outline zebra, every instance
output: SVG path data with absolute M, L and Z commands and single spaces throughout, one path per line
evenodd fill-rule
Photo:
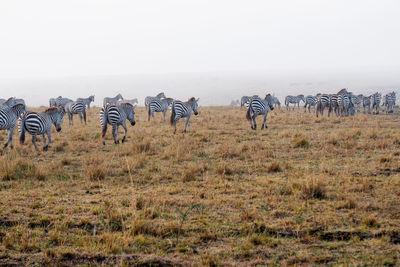
M 371 107 L 371 101 L 372 95 L 367 97 L 365 96 L 363 96 L 362 103 L 364 111 L 364 115 L 366 112 L 366 107 L 368 107 L 368 114 L 369 114 L 372 112 L 370 111 Z
M 4 99 L 0 98 L 0 104 L 4 103 L 6 100 L 7 99 Z
M 7 100 L 0 104 L 0 107 L 11 107 L 17 104 L 15 97 L 11 97 L 7 99 Z
M 12 138 L 14 129 L 18 119 L 23 112 L 25 112 L 25 105 L 21 103 L 18 103 L 10 107 L 6 105 L 2 105 L 0 108 L 0 130 L 8 130 L 8 139 L 6 143 L 4 144 L 4 148 L 6 148 L 9 144 L 12 149 L 13 147 Z
M 278 105 L 278 108 L 280 108 L 281 104 L 278 98 L 274 96 L 271 96 L 274 107 L 275 109 Z
M 396 98 L 396 94 L 393 90 L 393 92 L 389 93 L 384 96 L 384 100 L 382 104 L 384 106 L 385 106 L 386 111 L 387 115 L 389 113 L 393 113 L 393 108 L 395 104 Z
M 294 104 L 293 111 L 297 103 L 298 108 L 299 106 L 300 101 L 306 102 L 305 101 L 304 95 L 300 94 L 302 95 L 295 96 L 291 96 L 291 95 L 286 96 L 285 100 L 285 104 L 288 111 L 289 107 L 289 105 L 292 104 Z
M 308 95 L 307 97 L 306 95 L 305 101 L 304 112 L 306 112 L 306 109 L 308 105 L 308 109 L 309 113 L 311 113 L 310 109 L 312 105 L 315 108 L 317 98 L 316 96 Z
M 328 118 L 333 110 L 337 117 L 339 115 L 339 111 L 338 96 L 337 94 L 330 94 L 329 97 L 329 101 Z
M 127 100 L 129 99 L 118 100 L 118 104 L 120 104 L 124 102 L 127 103 L 131 103 L 132 105 L 137 104 L 138 104 L 138 100 L 139 99 L 135 98 L 133 99 Z
M 351 98 L 351 93 L 346 93 L 348 94 L 338 94 L 339 115 L 342 116 L 354 115 L 355 109 L 354 110 L 354 105 Z
M 145 99 L 145 107 L 148 108 L 150 102 L 154 99 L 159 99 L 166 98 L 165 94 L 163 93 L 165 92 L 162 92 L 160 93 L 156 96 L 155 97 L 149 96 L 148 95 Z
M 110 124 L 112 127 L 112 133 L 115 145 L 119 143 L 119 124 L 124 128 L 125 132 L 122 142 L 123 143 L 125 142 L 127 134 L 126 120 L 130 120 L 129 121 L 133 127 L 136 124 L 134 116 L 135 114 L 134 110 L 136 106 L 134 106 L 130 103 L 122 103 L 118 105 L 112 104 L 108 104 L 101 109 L 100 114 L 100 122 L 102 130 L 101 136 L 102 144 L 105 145 L 104 137 L 106 133 L 107 129 L 107 124 Z
M 260 96 L 256 95 L 252 95 L 254 96 L 242 96 L 241 101 L 241 107 L 245 106 L 249 106 L 248 105 L 250 102 L 252 98 L 257 98 Z
M 62 96 L 58 96 L 58 97 L 54 99 L 55 98 L 51 98 L 49 101 L 49 103 L 50 107 L 56 106 L 54 107 L 60 107 L 70 102 L 72 102 L 74 101 L 68 98 L 63 98 Z
M 85 102 L 79 101 L 75 101 L 73 102 L 68 102 L 64 107 L 65 111 L 68 115 L 69 123 L 71 126 L 73 123 L 73 114 L 79 114 L 80 120 L 82 124 L 82 116 L 85 123 L 86 125 L 86 106 Z
M 49 101 L 49 107 L 53 107 L 56 106 L 56 99 L 54 98 L 50 98 Z
M 374 93 L 371 97 L 372 109 L 376 108 L 375 109 L 375 114 L 379 114 L 379 108 L 381 100 L 381 93 L 375 92 L 377 93 Z
M 187 100 L 189 101 L 183 102 L 178 100 L 174 100 L 172 103 L 170 122 L 170 124 L 174 126 L 174 135 L 176 132 L 176 125 L 180 118 L 182 118 L 186 117 L 186 121 L 183 133 L 185 134 L 187 126 L 190 131 L 190 124 L 189 122 L 192 112 L 197 116 L 198 114 L 198 103 L 199 99 L 200 98 L 196 99 L 192 97 Z
M 119 94 L 114 97 L 105 97 L 103 100 L 103 106 L 106 106 L 108 104 L 112 104 L 117 105 L 119 99 L 123 100 L 123 98 L 121 94 Z
M 264 99 L 258 98 L 252 98 L 249 104 L 248 111 L 247 109 L 246 115 L 246 119 L 250 121 L 250 123 L 251 129 L 256 130 L 257 126 L 255 120 L 258 115 L 264 115 L 263 123 L 261 129 L 268 128 L 267 124 L 266 123 L 266 118 L 268 114 L 269 110 L 274 110 L 273 101 L 271 94 L 267 94 Z
M 322 117 L 325 109 L 326 108 L 328 108 L 328 116 L 330 116 L 329 108 L 330 106 L 330 96 L 327 94 L 318 94 L 316 98 L 316 115 L 318 118 L 320 112 Z
M 43 150 L 47 151 L 49 146 L 51 142 L 51 127 L 53 123 L 58 133 L 60 132 L 63 119 L 65 112 L 63 107 L 48 107 L 45 111 L 40 113 L 34 112 L 29 111 L 22 114 L 18 122 L 18 124 L 20 135 L 20 142 L 22 145 L 25 141 L 25 133 L 27 132 L 32 135 L 32 142 L 36 150 L 38 150 L 36 143 L 36 136 L 41 134 L 43 138 Z M 46 142 L 45 133 L 47 136 L 47 144 Z
M 79 102 L 83 102 L 87 107 L 87 109 L 90 109 L 90 103 L 93 102 L 94 102 L 95 97 L 96 96 L 92 95 L 86 98 L 79 98 L 75 101 Z
M 362 94 L 356 95 L 351 94 L 351 102 L 353 103 L 354 107 L 357 107 L 358 112 L 362 104 L 363 95 Z
M 165 115 L 168 108 L 171 104 L 172 104 L 173 100 L 172 98 L 165 98 L 160 100 L 158 99 L 154 99 L 149 103 L 148 114 L 148 121 L 150 121 L 150 120 L 151 115 L 154 119 L 154 112 L 163 112 L 163 119 L 165 123 Z

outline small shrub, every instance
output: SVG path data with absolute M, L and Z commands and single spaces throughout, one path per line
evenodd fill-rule
M 363 220 L 363 223 L 366 227 L 371 228 L 375 228 L 379 227 L 379 223 L 377 221 L 375 217 L 368 217 Z
M 326 190 L 325 186 L 319 179 L 311 178 L 307 179 L 304 183 L 300 185 L 301 193 L 301 197 L 304 199 L 322 199 L 326 198 Z
M 103 167 L 99 166 L 91 166 L 87 168 L 86 173 L 88 178 L 92 181 L 97 181 L 105 179 L 106 173 Z
M 271 162 L 268 166 L 267 168 L 268 172 L 281 172 L 282 170 L 282 169 L 279 162 L 277 161 L 273 161 L 275 162 Z
M 310 147 L 310 144 L 307 138 L 305 137 L 299 137 L 294 139 L 293 138 L 292 143 L 294 148 L 306 148 Z

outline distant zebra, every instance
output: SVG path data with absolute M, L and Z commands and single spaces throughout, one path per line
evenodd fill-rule
M 266 125 L 266 120 L 269 110 L 273 110 L 274 109 L 273 105 L 272 96 L 269 94 L 267 94 L 264 99 L 258 98 L 252 98 L 249 104 L 248 111 L 247 109 L 246 115 L 246 119 L 250 121 L 250 123 L 251 129 L 256 130 L 257 126 L 255 120 L 258 115 L 264 115 L 264 117 L 261 129 L 268 128 L 267 123 Z
M 300 100 L 301 101 L 305 102 L 305 100 L 304 95 L 300 94 L 302 95 L 294 96 L 290 95 L 286 96 L 285 101 L 286 108 L 288 111 L 290 103 L 291 104 L 294 104 L 293 111 L 297 103 L 297 107 L 299 107 Z
M 10 97 L 10 98 L 0 104 L 0 107 L 11 107 L 17 104 L 15 97 Z
M 305 101 L 304 112 L 306 112 L 306 109 L 308 105 L 308 109 L 309 113 L 311 113 L 310 108 L 312 106 L 315 108 L 317 98 L 315 97 L 317 96 L 308 95 L 307 97 L 306 95 Z
M 354 107 L 357 107 L 358 112 L 362 104 L 363 95 L 362 94 L 356 95 L 351 94 L 351 102 L 353 103 Z
M 328 117 L 329 117 L 332 111 L 334 112 L 337 117 L 339 115 L 339 111 L 338 96 L 337 94 L 330 94 L 329 97 L 329 102 Z
M 6 105 L 2 105 L 0 108 L 0 130 L 8 130 L 8 139 L 6 143 L 4 144 L 4 148 L 6 148 L 10 143 L 10 147 L 13 148 L 12 138 L 14 129 L 17 121 L 20 115 L 24 112 L 25 112 L 25 105 L 21 103 L 17 104 L 14 104 L 16 105 L 10 107 Z
M 102 130 L 101 139 L 104 146 L 105 144 L 104 137 L 106 133 L 107 129 L 107 124 L 110 124 L 112 127 L 112 133 L 115 145 L 119 143 L 119 127 L 120 125 L 124 128 L 125 132 L 122 142 L 123 143 L 125 142 L 127 134 L 126 120 L 128 120 L 133 127 L 135 124 L 135 120 L 134 116 L 135 114 L 134 110 L 136 106 L 129 103 L 122 103 L 118 105 L 110 104 L 103 107 L 100 112 L 100 121 Z
M 249 106 L 247 105 L 249 104 L 251 99 L 254 98 L 260 97 L 258 95 L 254 95 L 252 96 L 242 96 L 241 101 L 241 107 L 245 106 Z
M 366 107 L 368 107 L 368 111 L 369 115 L 371 112 L 371 101 L 372 95 L 367 97 L 363 96 L 362 102 L 363 104 L 364 113 L 366 113 Z
M 322 117 L 325 109 L 326 108 L 328 108 L 328 117 L 330 114 L 329 110 L 330 102 L 330 96 L 327 94 L 320 94 L 322 95 L 318 95 L 316 101 L 316 115 L 318 118 L 319 114 L 320 113 Z
M 70 102 L 72 102 L 74 101 L 68 98 L 63 98 L 62 96 L 58 96 L 58 97 L 54 99 L 55 98 L 51 98 L 50 97 L 49 102 L 50 107 L 59 107 L 64 105 Z
M 79 102 L 83 102 L 87 107 L 87 109 L 90 109 L 90 103 L 93 102 L 94 102 L 95 97 L 96 96 L 92 95 L 86 98 L 79 98 L 75 101 Z
M 131 103 L 133 105 L 138 104 L 138 99 L 136 98 L 132 99 L 128 99 L 118 100 L 118 104 L 120 104 L 124 102 L 127 103 Z
M 381 100 L 381 93 L 376 92 L 376 93 L 373 94 L 371 98 L 372 108 L 373 110 L 375 107 L 375 114 L 379 114 L 379 108 Z
M 69 123 L 71 126 L 73 123 L 73 114 L 79 114 L 80 120 L 82 124 L 82 117 L 86 125 L 86 105 L 84 102 L 80 101 L 75 101 L 73 102 L 68 102 L 64 107 L 65 111 L 68 115 Z
M 60 132 L 64 114 L 65 114 L 64 108 L 50 107 L 46 111 L 41 113 L 33 112 L 26 112 L 22 114 L 20 119 L 18 122 L 19 126 L 20 138 L 20 143 L 23 144 L 25 140 L 25 132 L 31 133 L 32 137 L 32 142 L 36 150 L 38 150 L 36 143 L 36 136 L 41 134 L 43 138 L 43 143 L 44 145 L 43 150 L 46 151 L 51 143 L 51 127 L 53 123 L 58 133 Z M 45 134 L 47 135 L 48 139 L 46 144 Z
M 343 93 L 345 94 L 338 94 L 339 115 L 342 116 L 354 115 L 355 110 L 354 107 L 351 97 L 351 93 L 346 93 L 348 94 Z
M 154 99 L 149 103 L 148 114 L 148 121 L 150 121 L 150 120 L 151 115 L 154 119 L 154 112 L 163 112 L 163 119 L 165 122 L 165 115 L 168 108 L 171 104 L 172 104 L 173 100 L 172 98 L 165 98 L 160 100 L 158 99 Z
M 118 100 L 123 100 L 123 98 L 121 94 L 119 94 L 114 97 L 105 97 L 103 100 L 103 106 L 106 106 L 108 104 L 114 104 L 114 105 L 118 104 Z
M 166 98 L 165 94 L 163 93 L 165 92 L 162 92 L 160 93 L 154 97 L 150 96 L 147 96 L 145 99 L 145 107 L 148 108 L 150 102 L 154 99 L 159 99 Z
M 186 128 L 190 129 L 190 125 L 189 121 L 192 113 L 193 111 L 194 115 L 198 115 L 198 103 L 199 99 L 195 99 L 194 97 L 191 97 L 188 101 L 184 102 L 178 100 L 174 100 L 172 103 L 170 122 L 174 127 L 174 135 L 176 132 L 176 125 L 180 118 L 182 118 L 186 117 L 186 121 L 185 125 L 183 133 L 184 132 L 186 132 Z
M 396 94 L 393 90 L 393 92 L 389 93 L 384 96 L 384 100 L 382 105 L 385 106 L 386 111 L 387 115 L 389 113 L 393 113 L 393 108 L 395 104 L 396 98 Z
M 278 98 L 274 96 L 271 96 L 273 105 L 274 105 L 274 109 L 275 108 L 278 106 L 280 109 L 281 104 Z
M 54 98 L 50 98 L 49 101 L 49 107 L 53 107 L 56 106 L 56 99 Z

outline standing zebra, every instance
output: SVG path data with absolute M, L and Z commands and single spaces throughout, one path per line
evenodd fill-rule
M 339 114 L 339 110 L 338 99 L 338 95 L 336 94 L 330 94 L 329 97 L 329 102 L 328 117 L 329 117 L 331 112 L 333 111 L 336 115 L 337 117 Z
M 375 92 L 377 93 L 375 93 L 371 96 L 372 108 L 373 110 L 375 107 L 375 114 L 379 114 L 379 108 L 381 100 L 381 93 Z
M 241 101 L 241 107 L 245 106 L 249 106 L 248 105 L 250 102 L 252 98 L 256 98 L 260 96 L 257 95 L 252 95 L 254 96 L 242 96 Z
M 165 123 L 165 115 L 168 108 L 171 104 L 172 104 L 173 100 L 172 98 L 165 98 L 160 100 L 158 99 L 154 99 L 149 103 L 148 114 L 148 121 L 150 121 L 150 120 L 151 115 L 154 119 L 154 112 L 163 112 L 163 119 Z
M 127 134 L 126 120 L 129 120 L 132 126 L 136 125 L 134 117 L 135 113 L 134 110 L 136 106 L 129 103 L 122 103 L 118 105 L 110 104 L 103 107 L 100 112 L 100 121 L 102 130 L 101 139 L 104 146 L 105 144 L 104 137 L 106 133 L 107 129 L 107 124 L 110 124 L 112 127 L 112 132 L 115 145 L 119 143 L 119 124 L 124 128 L 125 132 L 122 142 L 123 143 L 125 142 Z
M 193 96 L 188 101 L 184 102 L 178 100 L 174 100 L 172 103 L 170 122 L 174 127 L 174 135 L 176 132 L 176 125 L 180 118 L 182 118 L 186 117 L 186 121 L 185 125 L 183 133 L 184 132 L 186 132 L 186 128 L 190 129 L 190 124 L 189 122 L 192 112 L 197 116 L 198 114 L 198 103 L 199 99 L 196 100 Z
M 357 110 L 360 111 L 360 108 L 362 104 L 363 95 L 362 94 L 356 95 L 351 94 L 351 102 L 353 103 L 354 107 L 357 107 Z
M 64 105 L 70 102 L 72 102 L 74 101 L 68 98 L 63 98 L 62 96 L 58 96 L 55 100 L 55 105 L 53 106 L 59 107 Z M 50 102 L 49 104 L 51 104 Z
M 86 125 L 86 105 L 84 102 L 80 101 L 75 101 L 73 102 L 68 102 L 64 107 L 65 111 L 68 115 L 69 120 L 69 124 L 72 125 L 73 123 L 73 114 L 79 114 L 80 120 L 82 124 L 82 116 Z
M 310 108 L 312 105 L 315 108 L 317 98 L 316 96 L 308 95 L 307 97 L 306 95 L 305 101 L 304 112 L 306 112 L 306 109 L 308 105 L 308 109 L 309 113 L 311 113 Z
M 41 134 L 43 138 L 43 143 L 44 145 L 43 150 L 46 151 L 51 143 L 51 127 L 53 123 L 58 133 L 60 132 L 64 114 L 65 114 L 64 108 L 51 107 L 45 110 L 47 111 L 41 113 L 33 112 L 26 112 L 22 114 L 19 121 L 20 143 L 23 144 L 25 140 L 25 133 L 26 131 L 32 135 L 32 142 L 36 150 L 38 150 L 36 143 L 36 136 Z M 46 144 L 45 134 L 47 135 L 48 139 Z
M 328 108 L 328 117 L 330 114 L 329 110 L 330 102 L 330 96 L 327 94 L 321 94 L 317 96 L 316 103 L 316 114 L 317 118 L 320 112 L 322 117 L 325 109 L 326 108 Z
M 119 94 L 114 97 L 105 97 L 103 100 L 103 106 L 106 106 L 108 104 L 112 104 L 116 105 L 119 99 L 123 100 L 123 98 L 121 94 Z
M 278 98 L 274 96 L 271 96 L 273 105 L 274 105 L 274 109 L 275 108 L 278 106 L 280 109 L 281 104 Z
M 166 98 L 165 94 L 163 93 L 165 92 L 162 92 L 160 93 L 156 96 L 155 97 L 149 96 L 148 95 L 145 99 L 145 107 L 148 108 L 150 102 L 154 99 L 159 99 Z
M 15 106 L 10 107 L 6 105 L 2 105 L 0 108 L 0 130 L 8 130 L 8 139 L 6 143 L 4 144 L 4 148 L 6 148 L 10 143 L 10 147 L 13 148 L 12 139 L 14 129 L 17 121 L 20 115 L 24 112 L 25 112 L 25 105 L 24 105 L 20 103 L 18 104 L 13 105 Z
M 79 98 L 75 101 L 79 102 L 83 102 L 87 107 L 87 109 L 90 109 L 90 103 L 93 102 L 94 102 L 95 97 L 96 96 L 92 95 L 86 98 Z
M 270 94 L 266 94 L 265 99 L 257 98 L 252 98 L 249 104 L 248 111 L 247 109 L 246 115 L 246 119 L 250 121 L 251 129 L 256 130 L 257 125 L 255 120 L 258 115 L 264 115 L 263 123 L 261 129 L 268 128 L 267 124 L 266 123 L 266 118 L 268 114 L 269 110 L 274 110 L 272 98 Z
M 56 105 L 56 99 L 54 98 L 50 98 L 49 101 L 49 107 L 57 106 Z
M 363 96 L 362 103 L 363 103 L 364 115 L 366 112 L 366 107 L 368 107 L 368 114 L 369 114 L 372 112 L 370 111 L 371 107 L 371 101 L 372 95 L 367 97 Z
M 289 110 L 289 106 L 290 104 L 294 104 L 293 111 L 297 103 L 297 107 L 299 107 L 300 100 L 301 101 L 305 102 L 305 100 L 304 95 L 300 94 L 302 95 L 295 96 L 288 95 L 285 99 L 285 103 L 287 110 Z
M 395 104 L 396 98 L 396 94 L 393 90 L 393 92 L 389 93 L 384 96 L 384 100 L 382 104 L 384 106 L 385 106 L 386 111 L 387 115 L 389 113 L 393 113 L 393 108 Z

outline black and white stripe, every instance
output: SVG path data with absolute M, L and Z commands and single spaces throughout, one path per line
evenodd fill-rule
M 316 101 L 316 96 L 308 95 L 307 97 L 306 95 L 305 102 L 304 111 L 305 113 L 308 105 L 308 111 L 311 113 L 310 109 L 312 105 L 315 109 Z
M 351 93 L 341 93 L 343 94 L 338 94 L 338 101 L 339 111 L 339 115 L 342 116 L 354 115 L 355 110 L 351 98 Z
M 102 132 L 101 137 L 103 145 L 105 145 L 104 137 L 106 133 L 108 124 L 112 125 L 112 132 L 115 145 L 119 143 L 119 127 L 120 125 L 124 128 L 125 132 L 122 142 L 123 143 L 125 142 L 127 134 L 126 120 L 129 120 L 132 126 L 135 126 L 135 121 L 134 117 L 135 113 L 134 110 L 136 106 L 129 103 L 122 103 L 118 105 L 110 104 L 103 107 L 100 112 L 100 123 L 102 128 Z
M 64 107 L 66 113 L 68 114 L 69 122 L 70 126 L 73 122 L 73 114 L 78 114 L 80 118 L 81 124 L 83 118 L 85 125 L 86 123 L 86 105 L 84 102 L 80 101 L 75 101 L 73 102 L 68 102 Z
M 80 102 L 82 102 L 86 105 L 87 109 L 90 109 L 90 103 L 93 102 L 94 102 L 95 97 L 96 96 L 92 95 L 86 98 L 79 98 L 75 101 Z
M 395 104 L 396 100 L 396 94 L 393 90 L 393 92 L 389 93 L 384 96 L 383 107 L 384 105 L 387 114 L 389 113 L 393 113 L 393 108 Z
M 254 96 L 242 96 L 241 101 L 241 107 L 246 106 L 247 108 L 252 98 L 257 98 L 260 96 L 256 95 L 252 95 Z
M 322 117 L 325 109 L 326 108 L 328 108 L 328 115 L 330 115 L 329 111 L 330 97 L 328 94 L 318 94 L 316 98 L 316 115 L 318 118 L 319 114 L 320 113 Z
M 172 98 L 165 98 L 163 99 L 154 99 L 149 103 L 148 112 L 148 121 L 150 121 L 150 117 L 153 117 L 154 119 L 154 112 L 163 112 L 163 119 L 165 122 L 165 115 L 168 108 L 171 104 L 172 104 L 173 100 Z
M 163 93 L 165 92 L 162 92 L 160 93 L 156 96 L 155 97 L 149 96 L 148 95 L 145 99 L 145 106 L 147 109 L 151 101 L 155 99 L 159 99 L 166 98 L 165 94 Z
M 249 105 L 248 109 L 246 113 L 246 117 L 250 122 L 251 129 L 256 130 L 257 125 L 255 120 L 258 115 L 264 115 L 263 123 L 261 129 L 268 128 L 267 124 L 266 123 L 266 118 L 268 114 L 269 110 L 274 110 L 272 96 L 268 93 L 265 98 L 266 99 L 256 98 L 252 98 Z
M 330 113 L 333 111 L 336 115 L 337 116 L 339 115 L 339 111 L 338 96 L 337 94 L 330 94 L 329 97 L 329 105 L 328 116 L 330 116 Z
M 174 135 L 176 132 L 176 125 L 180 118 L 182 118 L 186 117 L 186 121 L 185 125 L 184 130 L 183 132 L 187 132 L 186 131 L 187 126 L 189 131 L 190 129 L 190 125 L 189 121 L 192 113 L 194 113 L 194 115 L 198 115 L 198 103 L 199 99 L 195 99 L 194 97 L 191 97 L 188 101 L 184 102 L 178 100 L 174 100 L 172 103 L 172 110 L 171 115 L 170 122 L 174 127 Z
M 41 134 L 43 138 L 43 143 L 44 145 L 43 150 L 47 150 L 51 142 L 51 127 L 53 123 L 56 128 L 57 132 L 60 132 L 64 114 L 65 114 L 64 108 L 50 107 L 46 111 L 41 113 L 33 112 L 26 112 L 21 115 L 21 119 L 19 121 L 20 143 L 23 144 L 25 140 L 25 132 L 31 133 L 32 137 L 32 143 L 37 151 L 36 136 Z M 48 139 L 46 144 L 45 134 L 47 135 Z
M 368 108 L 368 113 L 371 113 L 371 101 L 372 95 L 367 97 L 365 95 L 362 100 L 362 101 L 364 112 L 365 114 L 366 112 L 366 108 Z
M 62 96 L 58 96 L 58 97 L 54 99 L 55 98 L 50 99 L 49 101 L 50 107 L 55 106 L 55 107 L 59 107 L 64 105 L 70 102 L 72 102 L 74 101 L 68 98 L 63 98 Z
M 121 94 L 119 94 L 114 97 L 105 97 L 103 100 L 103 106 L 106 106 L 108 104 L 112 104 L 116 105 L 118 104 L 118 100 L 123 100 L 123 98 Z
M 371 99 L 372 109 L 376 108 L 375 109 L 375 114 L 379 114 L 379 108 L 381 101 L 381 93 L 375 92 L 377 93 L 374 93 L 371 97 Z
M 297 103 L 297 107 L 299 107 L 300 100 L 301 101 L 305 102 L 304 94 L 303 96 L 301 93 L 301 95 L 294 96 L 290 95 L 286 96 L 285 101 L 286 108 L 289 109 L 289 105 L 292 104 L 294 104 L 293 110 L 294 109 Z
M 0 108 L 0 130 L 8 130 L 8 139 L 6 143 L 4 144 L 4 148 L 6 148 L 9 144 L 12 149 L 13 147 L 12 138 L 14 129 L 18 119 L 20 115 L 24 112 L 25 112 L 25 105 L 21 103 L 17 103 L 12 106 L 5 105 L 1 105 Z

